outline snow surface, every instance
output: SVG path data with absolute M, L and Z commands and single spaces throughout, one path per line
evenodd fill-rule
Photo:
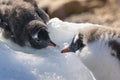
M 29 46 L 21 47 L 10 41 L 3 38 L 1 34 L 0 39 L 0 80 L 95 80 L 94 76 L 93 75 L 90 70 L 87 69 L 80 60 L 80 58 L 76 55 L 73 53 L 65 54 L 61 54 L 60 52 L 63 47 L 68 45 L 71 41 L 73 36 L 77 33 L 78 33 L 78 29 L 83 27 L 90 26 L 93 24 L 85 23 L 78 23 L 80 24 L 75 23 L 63 22 L 55 17 L 48 22 L 48 31 L 50 32 L 50 36 L 53 41 L 59 46 L 55 47 L 48 47 L 40 50 L 34 49 Z

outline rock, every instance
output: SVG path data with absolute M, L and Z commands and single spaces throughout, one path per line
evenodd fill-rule
M 116 27 L 120 27 L 119 24 L 120 26 L 120 8 L 119 10 L 120 5 L 120 1 L 118 0 L 113 0 L 115 1 L 109 0 L 105 6 L 100 8 L 95 8 L 94 10 L 86 12 L 80 13 L 82 14 L 78 14 L 76 15 L 77 14 L 68 17 L 65 19 L 63 20 L 66 21 L 72 22 L 83 23 L 87 23 L 85 22 L 91 23 L 103 25 L 108 26 Z
M 47 10 L 47 11 L 51 18 L 52 17 L 60 17 L 58 18 L 63 19 L 73 14 L 81 13 L 82 12 L 87 11 L 94 8 L 103 6 L 105 4 L 106 0 L 42 0 L 40 1 L 36 0 L 39 2 L 39 6 L 46 10 Z

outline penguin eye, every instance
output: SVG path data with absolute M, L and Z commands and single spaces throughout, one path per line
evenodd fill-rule
M 77 50 L 82 47 L 83 47 L 82 42 L 79 38 L 76 39 L 75 37 L 72 42 L 71 47 L 72 47 L 76 50 Z
M 72 41 L 72 42 L 69 47 L 70 47 L 71 51 L 75 52 L 78 48 L 78 44 L 76 39 L 75 41 L 75 36 Z
M 42 29 L 38 32 L 38 37 L 39 39 L 48 40 L 49 38 L 48 32 L 46 30 Z
M 74 47 L 76 48 L 80 47 L 78 46 L 79 44 L 79 42 L 78 39 L 75 43 L 74 41 Z

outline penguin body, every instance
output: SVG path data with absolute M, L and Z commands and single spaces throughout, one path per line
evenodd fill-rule
M 85 65 L 92 71 L 95 76 L 97 80 L 119 80 L 120 78 L 119 73 L 120 75 L 120 55 L 120 29 L 118 28 L 114 28 L 99 26 L 95 26 L 91 27 L 87 27 L 80 29 L 79 33 L 75 35 L 69 47 L 66 48 L 61 51 L 62 53 L 69 52 L 74 52 L 78 50 L 80 58 Z

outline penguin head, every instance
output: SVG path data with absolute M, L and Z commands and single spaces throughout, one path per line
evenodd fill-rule
M 81 34 L 76 34 L 78 35 L 75 35 L 70 45 L 66 48 L 61 51 L 61 53 L 72 52 L 76 52 L 77 50 L 81 50 L 85 45 L 83 43 L 83 36 L 79 35 Z
M 42 22 L 38 20 L 34 20 L 30 22 L 29 23 L 27 27 L 27 30 L 25 31 L 28 31 L 28 40 L 32 47 L 39 49 L 44 48 L 48 46 L 55 46 L 57 45 L 53 42 L 52 41 L 49 36 L 49 34 L 47 30 L 46 24 L 45 24 Z

